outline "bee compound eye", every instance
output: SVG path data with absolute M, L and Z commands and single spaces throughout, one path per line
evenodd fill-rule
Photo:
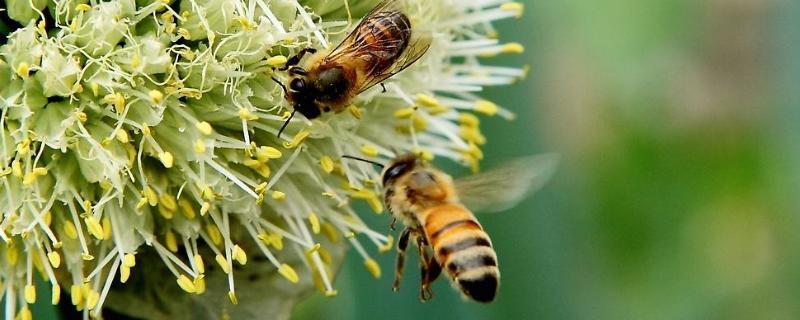
M 295 91 L 300 91 L 304 89 L 305 87 L 305 82 L 304 80 L 299 78 L 294 78 L 290 83 L 290 88 Z

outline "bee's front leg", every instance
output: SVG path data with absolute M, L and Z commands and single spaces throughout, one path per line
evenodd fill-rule
M 393 291 L 398 291 L 402 277 L 404 266 L 406 250 L 407 249 L 409 237 L 411 232 L 411 228 L 405 228 L 401 234 L 398 241 L 398 253 L 396 263 L 395 275 L 395 279 L 393 285 Z
M 305 48 L 301 50 L 297 53 L 297 54 L 288 59 L 286 63 L 283 67 L 277 69 L 281 71 L 285 71 L 287 70 L 291 67 L 297 65 L 301 61 L 305 54 L 309 53 L 313 54 L 317 52 L 317 50 L 313 48 Z

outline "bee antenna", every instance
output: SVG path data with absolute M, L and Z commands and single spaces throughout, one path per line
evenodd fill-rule
M 372 164 L 378 166 L 382 169 L 385 167 L 384 165 L 375 161 L 370 160 L 358 157 L 346 155 L 343 155 L 342 158 L 345 158 L 360 161 Z
M 282 89 L 286 97 L 287 95 L 288 97 L 288 92 L 286 86 L 277 79 L 275 77 L 271 77 L 271 79 L 279 85 Z
M 280 138 L 282 133 L 284 130 L 288 125 L 295 115 L 297 111 L 297 109 L 294 109 L 290 116 L 284 123 L 278 133 L 277 137 Z

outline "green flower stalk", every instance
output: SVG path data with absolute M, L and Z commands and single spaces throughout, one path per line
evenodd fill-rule
M 387 92 L 375 88 L 360 95 L 346 113 L 328 115 L 313 121 L 295 118 L 280 139 L 276 134 L 291 110 L 271 76 L 286 80 L 286 75 L 274 69 L 304 47 L 331 48 L 378 1 L 280 0 L 89 0 L 7 0 L 4 14 L 20 25 L 0 48 L 0 240 L 0 292 L 5 298 L 5 319 L 30 319 L 29 305 L 36 301 L 34 274 L 39 274 L 53 286 L 52 303 L 67 299 L 86 317 L 100 316 L 104 305 L 133 316 L 153 318 L 181 315 L 182 307 L 158 307 L 169 302 L 204 305 L 205 317 L 244 316 L 266 311 L 235 305 L 246 296 L 253 304 L 265 300 L 263 289 L 298 296 L 312 284 L 328 296 L 336 293 L 331 276 L 346 242 L 363 258 L 367 270 L 378 278 L 380 270 L 363 242 L 383 251 L 391 250 L 392 238 L 368 228 L 350 205 L 364 201 L 376 213 L 383 212 L 378 173 L 368 164 L 341 161 L 343 155 L 359 155 L 381 161 L 406 151 L 453 160 L 477 170 L 485 137 L 481 134 L 479 116 L 513 117 L 513 113 L 477 96 L 483 87 L 509 84 L 524 76 L 525 69 L 484 65 L 485 57 L 522 51 L 520 44 L 498 42 L 492 21 L 520 16 L 523 5 L 503 0 L 406 0 L 413 24 L 434 32 L 433 46 L 419 62 L 386 83 Z M 159 287 L 164 292 L 183 290 L 187 297 L 146 305 L 141 288 L 125 289 L 128 281 Z M 259 288 L 258 275 L 280 275 Z

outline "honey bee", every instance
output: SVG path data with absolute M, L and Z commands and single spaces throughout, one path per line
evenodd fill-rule
M 336 48 L 328 52 L 318 52 L 313 48 L 306 48 L 287 61 L 286 65 L 278 70 L 288 71 L 289 78 L 288 86 L 273 78 L 283 89 L 287 100 L 294 108 L 292 115 L 284 124 L 279 133 L 283 131 L 297 111 L 310 120 L 317 118 L 324 112 L 342 112 L 357 95 L 405 69 L 421 58 L 431 45 L 431 35 L 427 32 L 422 32 L 412 26 L 412 22 L 402 8 L 400 0 L 385 0 L 375 7 Z M 298 66 L 304 55 L 310 53 L 314 55 L 302 67 Z
M 393 290 L 398 291 L 404 267 L 405 253 L 410 240 L 417 244 L 420 256 L 421 276 L 420 298 L 423 302 L 432 298 L 431 283 L 445 270 L 453 286 L 466 297 L 481 303 L 489 303 L 494 300 L 499 286 L 500 276 L 497 257 L 489 237 L 473 214 L 473 210 L 477 212 L 493 212 L 505 210 L 522 200 L 534 190 L 541 188 L 553 173 L 557 162 L 556 157 L 552 155 L 533 156 L 517 159 L 489 171 L 455 180 L 445 173 L 427 164 L 412 153 L 394 158 L 382 171 L 382 181 L 386 206 L 393 216 L 392 229 L 398 219 L 406 226 L 398 240 L 398 252 Z

